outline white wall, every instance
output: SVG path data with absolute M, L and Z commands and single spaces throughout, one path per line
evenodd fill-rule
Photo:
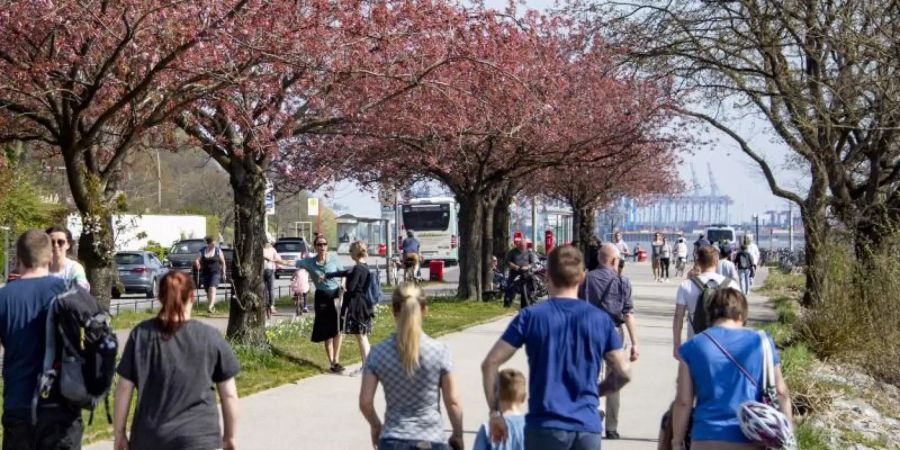
M 205 216 L 185 215 L 134 215 L 124 214 L 115 216 L 113 225 L 115 234 L 116 250 L 120 251 L 141 249 L 151 240 L 159 243 L 164 247 L 168 247 L 181 239 L 194 238 L 200 239 L 206 235 L 206 220 Z M 68 220 L 68 226 L 77 241 L 82 229 L 80 216 L 72 214 Z

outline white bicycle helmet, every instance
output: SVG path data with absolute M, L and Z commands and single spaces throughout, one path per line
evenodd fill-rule
M 737 414 L 742 432 L 749 439 L 770 449 L 795 450 L 797 447 L 792 427 L 786 416 L 780 411 L 772 407 L 756 401 L 747 401 L 738 407 Z

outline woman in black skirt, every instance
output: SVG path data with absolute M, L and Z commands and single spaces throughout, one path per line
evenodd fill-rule
M 328 273 L 327 278 L 346 277 L 345 290 L 340 316 L 341 332 L 345 334 L 356 335 L 363 363 L 367 358 L 370 347 L 368 337 L 372 329 L 372 319 L 374 315 L 374 304 L 370 305 L 367 300 L 366 293 L 370 282 L 378 282 L 378 280 L 371 280 L 372 275 L 367 264 L 368 251 L 364 241 L 356 241 L 350 245 L 350 255 L 356 263 L 351 269 Z
M 328 243 L 323 235 L 318 235 L 314 241 L 316 256 L 298 261 L 297 266 L 308 271 L 315 286 L 314 304 L 315 314 L 311 342 L 323 342 L 328 360 L 330 364 L 330 371 L 334 373 L 342 373 L 344 369 L 339 362 L 340 358 L 341 336 L 339 329 L 338 309 L 340 282 L 335 278 L 326 278 L 326 274 L 343 270 L 338 257 L 328 253 Z

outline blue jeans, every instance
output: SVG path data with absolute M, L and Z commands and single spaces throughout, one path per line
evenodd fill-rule
M 751 270 L 747 269 L 743 270 L 738 270 L 739 279 L 741 292 L 746 295 L 749 291 L 751 286 L 751 277 L 750 279 Z
M 525 450 L 598 450 L 601 448 L 601 433 L 578 432 L 544 428 L 526 427 L 525 432 Z
M 379 439 L 377 450 L 418 450 L 422 449 L 429 450 L 450 450 L 448 443 L 433 443 L 426 441 L 408 440 L 404 440 L 387 438 Z

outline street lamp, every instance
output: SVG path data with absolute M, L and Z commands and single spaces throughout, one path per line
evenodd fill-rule
M 754 219 L 755 225 L 755 235 L 754 235 L 757 242 L 760 239 L 759 234 L 759 214 L 753 214 L 752 218 Z

